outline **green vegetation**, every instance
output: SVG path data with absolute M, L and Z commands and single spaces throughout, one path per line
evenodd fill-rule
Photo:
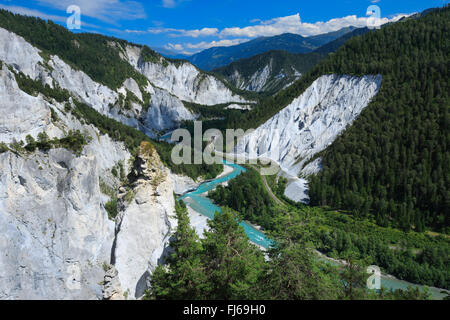
M 29 152 L 33 152 L 37 149 L 45 152 L 51 149 L 58 148 L 64 148 L 72 151 L 77 155 L 81 154 L 84 147 L 88 142 L 90 138 L 85 136 L 78 130 L 76 131 L 69 131 L 67 135 L 60 139 L 56 138 L 50 139 L 46 133 L 44 132 L 39 133 L 37 137 L 37 142 L 31 135 L 27 135 L 26 140 L 26 146 L 22 141 L 21 145 L 24 145 L 23 149 Z M 17 145 L 13 148 L 18 151 Z
M 40 18 L 18 15 L 2 9 L 0 12 L 0 27 L 7 29 L 21 36 L 29 43 L 44 51 L 43 55 L 48 57 L 52 54 L 57 55 L 63 60 L 77 70 L 82 70 L 94 80 L 107 86 L 113 89 L 119 88 L 127 78 L 134 78 L 139 84 L 144 86 L 147 82 L 144 76 L 140 74 L 128 63 L 120 57 L 120 53 L 128 43 L 127 41 L 101 35 L 82 33 L 76 34 L 72 33 L 65 28 L 50 21 L 46 22 Z
M 294 297 L 303 298 L 314 298 L 319 291 L 313 278 L 306 285 L 298 282 L 293 283 L 289 286 L 279 286 L 278 276 L 283 280 L 288 277 L 282 269 L 273 269 L 265 262 L 262 252 L 256 247 L 248 242 L 243 229 L 237 222 L 239 218 L 234 211 L 224 208 L 223 214 L 216 214 L 215 219 L 210 221 L 210 231 L 205 232 L 205 238 L 200 240 L 189 224 L 186 208 L 181 202 L 177 207 L 178 227 L 170 246 L 175 250 L 167 259 L 168 267 L 158 266 L 151 279 L 152 288 L 146 298 L 163 299 L 252 299 L 265 298 L 282 288 Z M 304 260 L 299 260 L 300 266 L 293 266 L 292 273 L 304 279 L 310 275 L 300 267 L 305 265 Z M 282 264 L 276 259 L 278 266 Z M 275 295 L 269 298 L 277 298 Z
M 263 183 L 259 174 L 254 168 L 247 168 L 247 171 L 240 174 L 240 175 L 229 182 L 227 188 L 220 185 L 214 190 L 209 192 L 208 197 L 218 204 L 223 206 L 227 206 L 243 214 L 244 219 L 255 223 L 268 230 L 273 229 L 273 217 L 276 213 L 276 209 L 272 200 L 264 188 Z
M 356 216 L 364 217 L 369 216 L 375 217 L 378 224 L 384 226 L 392 225 L 407 230 L 423 231 L 428 228 L 448 234 L 450 226 L 450 163 L 449 138 L 450 114 L 448 92 L 449 64 L 447 56 L 449 44 L 448 25 L 450 8 L 446 7 L 429 13 L 419 18 L 410 19 L 386 26 L 379 30 L 351 38 L 344 46 L 321 62 L 292 86 L 276 95 L 265 100 L 249 112 L 227 117 L 220 128 L 254 128 L 262 124 L 304 92 L 319 76 L 332 73 L 353 75 L 380 74 L 384 77 L 379 93 L 348 130 L 343 133 L 334 143 L 321 154 L 324 168 L 317 176 L 310 179 L 310 196 L 312 205 L 328 205 L 338 209 L 349 210 Z
M 217 212 L 214 220 L 209 221 L 210 230 L 204 232 L 205 238 L 200 240 L 195 231 L 190 225 L 186 208 L 183 202 L 176 202 L 178 226 L 171 242 L 172 252 L 166 259 L 166 266 L 159 265 L 151 276 L 151 288 L 146 295 L 146 299 L 183 300 L 218 299 L 224 300 L 243 299 L 285 299 L 294 300 L 323 299 L 424 299 L 430 299 L 429 293 L 411 289 L 404 291 L 390 291 L 382 290 L 378 293 L 365 290 L 365 284 L 368 274 L 363 272 L 363 267 L 350 258 L 348 266 L 337 268 L 318 259 L 307 241 L 308 232 L 303 228 L 310 218 L 298 212 L 290 216 L 280 215 L 277 219 L 278 226 L 270 235 L 276 240 L 277 246 L 269 251 L 269 261 L 265 260 L 261 251 L 248 241 L 243 229 L 237 222 L 243 218 L 231 209 L 224 207 L 222 215 Z
M 105 204 L 105 209 L 108 213 L 108 217 L 110 220 L 114 220 L 118 213 L 117 206 L 118 201 L 117 194 L 116 190 L 107 184 L 100 178 L 99 179 L 99 185 L 101 193 L 110 197 L 110 200 L 106 203 Z
M 201 177 L 208 179 L 213 178 L 222 172 L 223 168 L 221 164 L 208 165 L 203 163 L 199 165 L 191 164 L 185 164 L 175 165 L 171 160 L 172 145 L 165 142 L 157 142 L 152 140 L 139 130 L 130 127 L 101 114 L 92 108 L 84 104 L 75 101 L 76 106 L 72 112 L 76 117 L 84 120 L 93 125 L 103 134 L 107 134 L 113 139 L 117 141 L 122 141 L 130 152 L 136 156 L 142 141 L 149 141 L 155 146 L 164 164 L 170 168 L 172 172 L 186 175 L 194 179 Z
M 373 216 L 379 225 L 399 227 L 406 231 L 412 229 L 420 232 L 428 228 L 445 233 L 450 232 L 450 139 L 449 62 L 448 58 L 450 9 L 446 8 L 428 14 L 421 18 L 394 24 L 363 36 L 352 39 L 330 59 L 317 68 L 322 74 L 332 71 L 341 74 L 383 74 L 383 80 L 380 92 L 349 129 L 321 154 L 323 158 L 323 171 L 310 179 L 311 205 L 328 205 L 334 208 L 349 210 L 357 217 Z
M 245 110 L 229 109 L 225 108 L 232 104 L 245 105 L 249 105 L 250 104 L 238 103 L 232 103 L 220 104 L 211 106 L 201 105 L 189 102 L 183 101 L 184 106 L 193 113 L 202 115 L 198 120 L 204 121 L 209 119 L 209 120 L 213 119 L 218 120 L 216 119 L 222 120 L 228 117 L 236 117 L 248 111 Z
M 302 222 L 302 228 L 308 235 L 304 238 L 311 243 L 313 247 L 333 258 L 346 259 L 349 255 L 358 260 L 366 260 L 368 264 L 375 264 L 381 267 L 384 272 L 391 274 L 403 280 L 444 288 L 450 288 L 450 238 L 438 235 L 434 236 L 423 233 L 405 231 L 380 226 L 367 219 L 357 219 L 349 215 L 316 207 L 312 208 L 299 204 L 293 204 L 282 197 L 287 180 L 280 178 L 276 184 L 274 177 L 266 177 L 267 181 L 272 181 L 271 185 L 275 186 L 274 193 L 285 201 L 284 207 L 275 204 L 265 190 L 261 178 L 256 170 L 248 169 L 248 171 L 230 181 L 227 187 L 218 186 L 214 191 L 210 191 L 209 197 L 218 204 L 227 205 L 241 212 L 245 219 L 262 226 L 268 231 L 278 233 L 283 232 L 283 219 L 287 214 L 293 219 L 306 219 L 308 223 Z
M 105 204 L 105 210 L 106 210 L 108 214 L 108 218 L 111 220 L 114 220 L 117 215 L 118 211 L 117 207 L 117 203 L 118 199 L 115 197 L 113 198 Z
M 298 76 L 297 72 L 303 74 L 311 70 L 320 60 L 324 59 L 328 55 L 319 53 L 296 54 L 285 51 L 270 51 L 252 57 L 233 62 L 227 66 L 213 70 L 213 72 L 220 74 L 236 87 L 241 84 L 233 81 L 233 77 L 236 72 L 240 74 L 244 83 L 248 82 L 254 74 L 269 65 L 271 66 L 271 73 L 267 84 L 260 90 L 265 92 L 269 95 L 277 92 L 287 85 L 296 80 Z M 279 74 L 284 74 L 284 77 L 280 78 Z
M 314 219 L 308 227 L 310 231 L 310 239 L 317 249 L 333 258 L 345 258 L 348 253 L 353 253 L 357 259 L 369 258 L 373 264 L 380 266 L 384 272 L 391 274 L 402 280 L 443 288 L 450 289 L 450 239 L 443 236 L 434 237 L 424 233 L 406 232 L 396 229 L 381 227 L 367 220 L 360 220 L 344 214 L 333 211 L 328 211 L 317 208 L 305 208 Z
M 160 55 L 153 50 L 148 47 L 146 45 L 142 47 L 141 58 L 144 62 L 148 62 L 157 63 L 160 61 L 161 57 Z
M 39 79 L 33 80 L 21 72 L 17 72 L 11 68 L 9 69 L 14 73 L 16 81 L 20 89 L 30 95 L 36 96 L 40 93 L 49 98 L 53 98 L 59 102 L 63 102 L 68 101 L 71 95 L 67 90 L 56 87 L 52 88 L 47 84 L 43 85 Z
M 9 151 L 9 149 L 6 143 L 2 142 L 0 142 L 0 154 L 5 152 Z

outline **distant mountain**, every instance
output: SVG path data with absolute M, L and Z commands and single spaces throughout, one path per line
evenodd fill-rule
M 226 66 L 215 69 L 212 71 L 221 75 L 231 84 L 239 89 L 273 94 L 287 87 L 301 77 L 301 75 L 309 71 L 321 60 L 327 57 L 329 53 L 335 51 L 351 38 L 369 32 L 369 28 L 362 28 L 356 29 L 352 27 L 344 29 L 334 33 L 308 38 L 310 42 L 317 44 L 328 41 L 339 34 L 343 34 L 340 38 L 336 39 L 309 53 L 304 53 L 300 54 L 277 50 L 267 52 L 233 62 Z M 343 33 L 349 30 L 353 31 Z
M 295 34 L 287 33 L 271 37 L 261 37 L 238 45 L 227 47 L 216 47 L 208 49 L 188 57 L 187 60 L 203 70 L 210 70 L 224 66 L 241 59 L 246 58 L 269 51 L 276 50 L 286 51 L 292 53 L 306 53 L 311 52 L 327 43 L 336 39 L 354 30 L 354 27 L 348 27 L 335 32 L 309 37 L 305 37 Z
M 176 52 L 160 47 L 152 47 L 152 49 L 161 55 L 167 58 L 176 59 L 186 60 L 191 56 L 176 53 Z
M 212 71 L 223 76 L 226 80 L 239 89 L 260 92 L 275 93 L 291 84 L 297 80 L 305 73 L 312 69 L 319 61 L 328 55 L 319 53 L 296 54 L 285 51 L 270 51 L 249 58 L 245 58 L 232 63 L 227 66 L 216 69 Z
M 314 52 L 327 54 L 335 51 L 340 47 L 348 40 L 356 36 L 364 35 L 370 31 L 370 29 L 366 27 L 367 28 L 358 28 L 348 33 L 347 33 L 339 38 L 329 42 L 314 51 Z

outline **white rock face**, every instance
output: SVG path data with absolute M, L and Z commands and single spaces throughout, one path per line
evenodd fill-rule
M 174 203 L 172 183 L 164 166 L 151 168 L 154 175 L 165 174 L 168 178 L 160 182 L 152 189 L 145 183 L 136 189 L 135 203 L 130 205 L 121 213 L 117 230 L 114 222 L 109 220 L 103 204 L 110 199 L 101 193 L 99 185 L 100 178 L 113 186 L 119 182 L 111 173 L 111 168 L 122 162 L 126 173 L 131 155 L 123 145 L 100 133 L 95 127 L 81 123 L 66 110 L 63 103 L 52 102 L 41 95 L 33 97 L 20 90 L 11 71 L 3 64 L 0 74 L 0 142 L 23 141 L 28 133 L 35 137 L 44 130 L 51 138 L 64 136 L 69 130 L 79 130 L 92 138 L 79 157 L 64 149 L 53 149 L 46 153 L 37 152 L 20 156 L 8 151 L 0 154 L 0 253 L 0 299 L 100 299 L 104 297 L 119 299 L 124 297 L 122 290 L 131 289 L 133 298 L 136 292 L 142 292 L 140 278 L 144 273 L 149 274 L 165 250 L 173 223 Z M 116 93 L 94 82 L 82 72 L 72 70 L 54 55 L 49 62 L 53 68 L 52 73 L 38 68 L 38 77 L 46 82 L 65 87 L 81 99 L 109 115 L 115 116 L 104 106 L 115 98 Z M 110 269 L 105 277 L 104 264 L 110 263 L 112 253 L 120 273 Z M 131 80 L 123 84 L 131 91 L 137 88 Z M 26 64 L 10 66 L 25 73 Z M 136 232 L 142 232 L 143 238 L 133 238 Z M 56 114 L 59 120 L 52 120 L 51 109 Z M 107 280 L 104 288 L 100 285 L 103 279 Z M 113 244 L 117 236 L 116 246 L 113 251 Z
M 381 83 L 381 76 L 370 76 L 358 77 L 327 75 L 319 78 L 298 98 L 250 134 L 241 139 L 236 147 L 236 152 L 252 157 L 268 158 L 276 161 L 285 172 L 296 181 L 297 186 L 304 185 L 304 181 L 298 181 L 298 177 L 307 161 L 317 153 L 323 150 L 333 142 L 339 134 L 343 132 L 347 126 L 351 124 L 377 93 Z M 288 186 L 287 195 L 293 198 L 294 186 Z M 303 200 L 305 195 L 302 190 L 296 200 Z
M 92 107 L 100 113 L 132 127 L 142 129 L 152 137 L 156 136 L 155 130 L 165 130 L 177 128 L 181 120 L 192 120 L 197 117 L 186 109 L 179 98 L 165 89 L 166 85 L 158 88 L 149 83 L 145 89 L 151 96 L 149 112 L 143 111 L 143 106 L 133 103 L 133 110 L 121 110 L 117 105 L 119 93 L 126 95 L 126 88 L 133 93 L 142 101 L 142 92 L 135 80 L 130 78 L 125 80 L 123 86 L 116 91 L 112 90 L 106 86 L 94 81 L 82 71 L 74 69 L 57 56 L 51 56 L 48 62 L 49 70 L 44 65 L 44 61 L 39 54 L 40 50 L 27 43 L 23 38 L 0 27 L 0 59 L 19 71 L 29 76 L 33 79 L 38 79 L 53 88 L 57 86 L 70 92 L 80 101 Z M 211 103 L 204 104 L 214 104 L 231 101 L 240 102 L 244 100 L 239 97 L 235 98 L 228 89 L 214 77 L 209 77 L 207 81 L 197 85 L 192 84 L 192 88 L 196 89 L 194 100 L 184 99 L 186 100 L 201 103 L 212 97 Z M 126 59 L 136 66 L 140 55 L 140 49 L 129 45 L 126 49 Z M 180 81 L 179 86 L 185 85 L 184 81 L 191 81 L 187 79 L 176 79 Z M 42 121 L 42 117 L 35 119 L 35 114 L 32 121 Z M 174 85 L 180 94 L 183 90 Z M 196 73 L 201 76 L 194 66 Z M 230 101 L 222 97 L 229 97 Z M 25 124 L 20 124 L 25 127 L 29 125 Z M 218 90 L 218 96 L 214 90 Z M 20 95 L 17 99 L 23 99 Z
M 263 67 L 259 69 L 250 76 L 245 76 L 240 74 L 238 70 L 234 70 L 234 73 L 228 77 L 229 82 L 238 88 L 242 90 L 254 91 L 256 92 L 269 91 L 280 86 L 280 83 L 285 83 L 282 89 L 283 90 L 291 85 L 303 75 L 292 66 L 290 72 L 286 73 L 284 69 L 281 69 L 277 75 L 273 67 L 273 59 L 270 59 L 269 63 Z M 286 77 L 289 77 L 288 81 L 290 82 L 286 83 Z
M 54 127 L 50 120 L 51 117 L 49 105 L 42 97 L 33 97 L 21 91 L 18 87 L 13 73 L 4 65 L 0 72 L 0 110 L 1 114 L 0 121 L 0 141 L 7 143 L 11 142 L 15 139 L 20 140 L 24 140 L 25 136 L 29 134 L 36 137 L 39 132 L 51 130 Z
M 63 112 L 64 108 L 63 104 L 46 102 L 41 94 L 35 98 L 19 90 L 14 76 L 4 65 L 0 73 L 0 141 L 9 143 L 15 140 L 23 140 L 28 133 L 36 138 L 37 134 L 44 131 L 51 137 L 63 137 L 68 130 L 79 130 L 93 138 L 80 157 L 65 149 L 52 149 L 47 154 L 39 152 L 21 156 L 8 152 L 0 154 L 0 253 L 0 299 L 97 299 L 102 297 L 100 282 L 103 278 L 104 272 L 102 265 L 110 260 L 112 244 L 114 237 L 114 223 L 108 219 L 104 206 L 104 198 L 99 189 L 99 176 L 111 175 L 110 170 L 117 162 L 122 161 L 126 170 L 130 154 L 121 143 L 114 142 L 107 136 L 102 136 L 94 127 L 82 124 L 68 113 Z M 51 119 L 51 108 L 57 115 L 59 120 L 53 123 Z
M 205 74 L 188 62 L 180 63 L 173 63 L 168 61 L 163 58 L 159 63 L 145 62 L 142 59 L 136 60 L 136 49 L 127 49 L 129 63 L 131 64 L 149 80 L 155 86 L 166 90 L 180 99 L 185 101 L 192 102 L 203 105 L 213 105 L 234 102 L 247 102 L 245 99 L 234 93 L 226 87 L 224 83 L 213 76 Z
M 173 186 L 168 169 L 163 166 L 155 150 L 152 155 L 145 154 L 141 151 L 134 171 L 137 178 L 133 190 L 134 198 L 128 203 L 124 194 L 120 195 L 122 208 L 116 223 L 116 238 L 114 251 L 113 264 L 117 270 L 122 290 L 128 293 L 128 298 L 140 298 L 148 287 L 148 277 L 157 265 L 164 253 L 171 235 L 177 224 L 174 212 L 175 201 L 173 194 Z
M 173 182 L 174 190 L 175 194 L 180 195 L 182 195 L 187 192 L 195 189 L 199 186 L 201 182 L 195 182 L 192 178 L 185 176 L 179 175 L 172 173 L 171 174 L 171 178 Z
M 129 78 L 124 81 L 123 87 L 118 90 L 121 93 L 125 96 L 127 95 L 126 90 L 128 90 L 134 94 L 138 99 L 142 101 L 143 100 L 142 93 L 139 87 L 139 86 L 135 80 L 131 78 Z
M 269 65 L 267 65 L 262 69 L 259 70 L 253 74 L 249 81 L 246 85 L 244 89 L 247 90 L 254 91 L 258 92 L 261 91 L 266 84 L 268 80 L 271 73 L 272 65 L 272 60 L 271 60 Z
M 194 120 L 198 117 L 185 108 L 184 104 L 177 98 L 166 91 L 156 88 L 150 100 L 150 106 L 142 122 L 145 127 L 145 133 L 150 136 L 152 136 L 158 131 L 162 131 L 177 128 L 182 120 Z
M 0 299 L 92 299 L 101 297 L 101 288 L 99 284 L 103 277 L 102 263 L 109 260 L 114 231 L 112 222 L 108 220 L 106 212 L 101 206 L 97 163 L 95 157 L 76 157 L 69 151 L 62 149 L 50 150 L 48 155 L 38 153 L 26 159 L 9 152 L 0 155 L 0 250 Z
M 7 63 L 7 64 L 14 65 L 24 73 L 34 79 L 38 76 L 42 69 L 40 64 L 44 61 L 39 54 L 39 50 L 32 46 L 21 37 L 2 28 L 0 28 L 0 59 Z

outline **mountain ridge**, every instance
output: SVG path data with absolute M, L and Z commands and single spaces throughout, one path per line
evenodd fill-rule
M 305 53 L 313 51 L 326 43 L 336 39 L 347 33 L 352 31 L 355 27 L 348 27 L 337 31 L 309 37 L 304 37 L 298 34 L 286 33 L 280 35 L 269 37 L 260 37 L 238 45 L 226 47 L 216 47 L 210 48 L 188 57 L 186 59 L 203 70 L 210 70 L 227 65 L 242 58 L 246 58 L 272 50 L 282 50 L 294 53 Z

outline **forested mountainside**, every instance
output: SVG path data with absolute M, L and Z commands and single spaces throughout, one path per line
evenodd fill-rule
M 295 99 L 319 77 L 328 74 L 355 75 L 382 75 L 382 83 L 377 95 L 356 120 L 353 125 L 334 142 L 332 146 L 322 153 L 324 169 L 315 177 L 310 178 L 310 194 L 313 205 L 328 205 L 355 213 L 374 216 L 381 225 L 390 224 L 408 229 L 422 230 L 426 228 L 448 232 L 450 207 L 449 195 L 449 101 L 448 97 L 449 7 L 430 12 L 419 18 L 406 19 L 350 40 L 334 54 L 320 63 L 291 87 L 264 101 L 256 108 L 236 119 L 228 118 L 225 127 L 254 128 L 265 122 Z
M 404 21 L 351 41 L 323 66 L 324 70 L 332 70 L 337 73 L 382 74 L 383 80 L 381 90 L 370 106 L 364 110 L 356 122 L 323 153 L 323 171 L 310 179 L 310 193 L 312 204 L 329 205 L 337 208 L 350 210 L 361 216 L 372 214 L 380 225 L 394 224 L 406 230 L 411 229 L 419 231 L 429 228 L 449 233 L 450 223 L 450 106 L 448 81 L 450 68 L 449 53 L 450 9 L 446 8 L 429 14 L 420 19 Z
M 62 102 L 72 98 L 78 107 L 77 111 L 83 110 L 85 116 L 109 133 L 116 139 L 126 140 L 128 145 L 136 150 L 144 135 L 131 134 L 132 128 L 125 128 L 119 131 L 120 122 L 139 130 L 153 138 L 166 130 L 178 127 L 183 120 L 195 120 L 199 115 L 185 108 L 184 103 L 196 103 L 204 105 L 243 103 L 248 101 L 240 95 L 246 93 L 230 86 L 214 76 L 203 72 L 185 61 L 166 59 L 145 46 L 134 45 L 126 41 L 94 34 L 74 34 L 59 25 L 38 18 L 16 15 L 4 10 L 0 10 L 0 26 L 15 33 L 9 33 L 2 29 L 5 44 L 1 49 L 2 59 L 14 73 L 17 83 L 22 90 L 32 95 L 42 94 L 47 97 Z M 209 176 L 220 170 L 221 166 L 211 166 L 189 165 L 175 166 L 167 161 L 168 165 L 177 173 L 184 173 L 194 178 L 204 175 Z M 163 143 L 156 143 L 160 149 L 164 162 L 170 158 L 170 146 Z M 27 56 L 24 55 L 23 42 L 19 35 L 35 47 L 28 48 Z
M 84 71 L 91 79 L 108 87 L 113 90 L 120 88 L 127 79 L 132 78 L 137 82 L 142 92 L 149 82 L 173 93 L 182 100 L 209 105 L 228 102 L 226 99 L 236 102 L 243 102 L 243 98 L 237 95 L 246 93 L 219 81 L 214 76 L 202 72 L 186 61 L 169 59 L 163 57 L 148 47 L 136 44 L 123 40 L 98 34 L 86 33 L 74 34 L 58 24 L 38 18 L 19 15 L 0 9 L 0 26 L 22 37 L 31 44 L 42 50 L 42 54 L 46 60 L 52 55 L 56 55 L 75 69 Z M 192 78 L 183 79 L 186 83 L 184 91 L 191 90 L 200 92 L 200 96 L 196 96 L 191 92 L 180 92 L 181 88 L 170 86 L 164 81 L 171 77 L 177 77 L 183 68 L 188 69 Z M 219 101 L 210 96 L 210 101 L 201 96 L 201 92 L 206 84 L 217 90 Z M 167 73 L 166 77 L 160 73 Z
M 300 35 L 287 33 L 271 37 L 262 37 L 233 46 L 225 47 L 216 47 L 210 48 L 185 58 L 203 70 L 210 70 L 222 67 L 244 58 L 248 58 L 268 51 L 278 50 L 287 51 L 293 53 L 308 53 L 320 47 L 325 44 L 334 40 L 353 30 L 353 27 L 348 27 L 337 31 L 310 37 L 304 37 Z
M 214 69 L 213 72 L 222 75 L 226 80 L 239 89 L 261 92 L 268 94 L 274 94 L 292 84 L 304 74 L 311 70 L 318 62 L 326 58 L 328 54 L 334 52 L 352 37 L 362 35 L 370 31 L 368 28 L 348 28 L 349 32 L 339 32 L 344 35 L 334 40 L 335 32 L 332 36 L 323 35 L 322 40 L 328 40 L 330 41 L 312 52 L 302 54 L 276 50 L 267 52 L 233 62 L 224 67 Z
M 239 60 L 224 67 L 212 70 L 224 77 L 232 84 L 240 89 L 260 92 L 275 93 L 290 85 L 301 77 L 305 73 L 309 71 L 321 60 L 326 58 L 326 54 L 314 53 L 296 54 L 285 51 L 270 51 L 248 58 Z
M 319 48 L 314 51 L 314 52 L 319 53 L 323 53 L 327 54 L 336 51 L 350 39 L 356 36 L 364 35 L 365 34 L 371 31 L 370 30 L 369 28 L 358 28 L 351 31 L 336 39 L 325 44 Z

